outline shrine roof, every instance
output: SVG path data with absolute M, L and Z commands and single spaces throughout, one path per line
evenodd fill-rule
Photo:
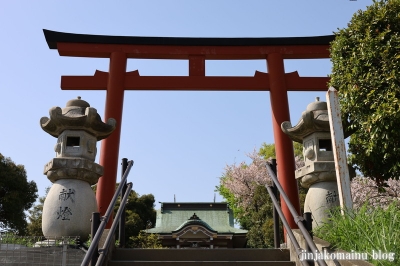
M 157 214 L 156 227 L 146 231 L 149 233 L 166 234 L 170 234 L 174 231 L 179 230 L 188 225 L 195 224 L 201 225 L 210 230 L 217 231 L 218 234 L 224 234 L 228 233 L 233 234 L 245 234 L 248 232 L 242 229 L 234 228 L 234 222 L 232 210 L 229 209 L 227 203 L 219 203 L 211 202 L 195 203 L 191 202 L 183 203 L 175 202 L 177 203 L 162 203 L 160 210 L 157 210 Z M 199 219 L 190 220 L 195 214 Z
M 57 43 L 80 43 L 103 44 L 114 44 L 137 45 L 154 45 L 177 46 L 269 46 L 308 45 L 329 45 L 331 41 L 333 41 L 335 37 L 334 35 L 298 37 L 244 37 L 232 38 L 198 37 L 151 37 L 129 36 L 96 35 L 87 34 L 65 33 L 43 29 L 46 41 L 50 49 L 57 49 Z

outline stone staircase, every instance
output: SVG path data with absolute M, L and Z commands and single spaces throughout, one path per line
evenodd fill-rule
M 191 265 L 196 266 L 205 265 L 209 266 L 230 265 L 260 266 L 258 265 L 271 266 L 295 266 L 295 262 L 290 262 L 290 253 L 288 249 L 116 249 L 112 255 L 112 259 L 108 262 L 108 266 L 126 266 L 130 265 L 145 266 L 153 266 Z

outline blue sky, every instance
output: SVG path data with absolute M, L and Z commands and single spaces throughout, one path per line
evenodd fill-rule
M 60 79 L 61 75 L 92 75 L 96 69 L 108 71 L 108 59 L 61 57 L 47 46 L 42 29 L 74 33 L 111 35 L 185 37 L 289 37 L 330 35 L 339 28 L 346 27 L 353 13 L 370 5 L 372 1 L 321 0 L 295 1 L 284 0 L 276 1 L 227 1 L 223 0 L 185 1 L 133 1 L 4 1 L 0 8 L 0 49 L 2 53 L 0 61 L 0 119 L 1 123 L 0 142 L 0 152 L 18 164 L 25 165 L 29 179 L 37 182 L 40 197 L 51 183 L 43 173 L 43 166 L 55 156 L 53 148 L 57 140 L 41 130 L 39 123 L 40 118 L 48 115 L 48 110 L 53 106 L 64 107 L 67 101 L 79 95 L 97 109 L 100 115 L 104 117 L 105 91 L 60 91 Z M 269 92 L 190 92 L 126 91 L 125 95 L 120 154 L 120 158 L 126 157 L 135 161 L 129 178 L 138 194 L 154 194 L 157 202 L 173 201 L 175 193 L 177 201 L 213 201 L 214 191 L 224 170 L 225 165 L 247 161 L 246 153 L 259 148 L 263 142 L 274 143 Z M 183 60 L 137 60 L 129 59 L 127 71 L 138 69 L 141 75 L 188 75 L 188 62 Z M 243 61 L 206 61 L 206 75 L 225 76 L 252 76 L 256 70 L 266 72 L 266 62 L 262 60 Z M 285 72 L 298 71 L 301 76 L 327 76 L 330 72 L 331 65 L 329 60 L 285 60 Z M 289 93 L 289 100 L 292 124 L 296 124 L 307 104 L 317 97 L 325 98 L 325 92 Z M 217 194 L 217 201 L 222 201 L 221 197 Z

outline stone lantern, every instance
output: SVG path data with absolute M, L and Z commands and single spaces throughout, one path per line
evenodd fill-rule
M 92 213 L 98 211 L 96 199 L 91 186 L 97 183 L 99 177 L 103 175 L 103 167 L 94 162 L 97 150 L 96 142 L 109 136 L 115 128 L 116 121 L 112 118 L 108 119 L 107 123 L 103 123 L 95 108 L 90 107 L 89 103 L 79 98 L 68 101 L 65 108 L 53 107 L 49 110 L 50 118 L 42 117 L 39 122 L 43 130 L 58 139 L 54 149 L 57 155 L 44 166 L 44 173 L 53 184 L 47 196 L 43 206 L 42 227 L 43 234 L 48 238 L 66 236 L 78 236 L 83 240 L 87 238 L 90 233 L 90 220 Z
M 305 201 L 304 212 L 311 212 L 313 219 L 313 227 L 320 225 L 328 216 L 328 209 L 339 205 L 338 190 L 335 169 L 334 155 L 333 154 L 327 106 L 326 102 L 320 101 L 318 97 L 315 102 L 309 104 L 303 113 L 301 118 L 297 125 L 293 126 L 289 121 L 282 123 L 281 128 L 292 140 L 303 144 L 303 153 L 305 166 L 295 171 L 295 177 L 300 180 L 300 184 L 305 188 L 309 188 Z

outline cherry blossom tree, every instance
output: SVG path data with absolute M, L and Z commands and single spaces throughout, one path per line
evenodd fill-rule
M 234 209 L 237 209 L 238 214 L 236 218 L 240 220 L 242 216 L 246 216 L 254 208 L 253 199 L 258 186 L 264 186 L 271 183 L 272 181 L 265 167 L 266 163 L 271 163 L 271 159 L 266 159 L 254 150 L 248 156 L 252 161 L 248 166 L 244 161 L 237 165 L 227 165 L 223 176 L 220 181 L 220 186 L 216 188 L 218 191 L 225 190 L 222 194 L 228 201 L 228 193 L 231 193 L 233 197 L 228 202 L 233 205 Z M 351 186 L 351 190 L 354 207 L 357 208 L 366 202 L 375 207 L 379 206 L 385 208 L 395 200 L 400 200 L 400 180 L 391 178 L 384 182 L 384 186 L 379 186 L 374 178 L 358 176 L 352 179 Z M 296 170 L 305 164 L 297 155 L 295 158 Z
M 267 159 L 264 156 L 272 155 L 269 152 L 265 153 L 264 147 L 270 147 L 265 144 L 258 153 L 256 150 L 246 155 L 251 159 L 250 165 L 243 162 L 236 164 L 226 166 L 223 176 L 220 179 L 220 185 L 215 189 L 226 199 L 234 213 L 235 218 L 242 228 L 249 230 L 247 235 L 249 247 L 259 248 L 270 247 L 273 245 L 273 239 L 272 202 L 266 190 L 265 186 L 273 183 L 267 171 L 266 164 L 271 162 L 271 157 Z M 296 156 L 296 169 L 304 165 L 303 160 Z
M 221 179 L 220 186 L 222 186 L 229 190 L 234 196 L 236 200 L 235 204 L 239 207 L 245 210 L 252 208 L 251 202 L 257 187 L 272 184 L 272 180 L 268 173 L 266 166 L 267 163 L 271 163 L 271 158 L 266 159 L 254 150 L 253 152 L 247 155 L 252 161 L 248 166 L 244 161 L 237 165 L 226 165 L 224 175 Z M 297 169 L 303 166 L 304 162 L 296 155 L 295 160 Z M 244 214 L 246 214 L 246 210 Z
M 374 207 L 378 207 L 385 208 L 389 206 L 392 202 L 397 200 L 400 205 L 400 180 L 391 178 L 385 181 L 384 182 L 383 186 L 377 184 L 376 180 L 368 177 L 362 177 L 358 176 L 353 179 L 351 183 L 351 191 L 353 200 L 353 204 L 354 208 L 358 208 L 366 203 Z
M 223 175 L 220 179 L 220 184 L 215 189 L 226 199 L 234 213 L 235 218 L 242 228 L 248 230 L 248 246 L 258 248 L 267 247 L 271 247 L 273 238 L 272 203 L 270 198 L 265 188 L 265 185 L 271 184 L 272 180 L 267 171 L 266 164 L 271 162 L 271 156 L 267 160 L 265 157 L 270 156 L 274 149 L 271 145 L 263 145 L 259 152 L 255 150 L 247 155 L 251 160 L 251 164 L 242 163 L 230 165 L 226 165 Z M 351 190 L 355 209 L 358 208 L 365 203 L 367 203 L 374 207 L 380 207 L 385 208 L 391 203 L 396 200 L 400 201 L 400 181 L 396 179 L 391 178 L 384 182 L 384 186 L 378 186 L 374 179 L 363 177 L 354 177 L 351 183 Z M 300 157 L 295 156 L 296 169 L 304 166 L 304 162 Z M 304 204 L 305 195 L 307 191 L 299 187 L 300 191 L 300 202 Z

